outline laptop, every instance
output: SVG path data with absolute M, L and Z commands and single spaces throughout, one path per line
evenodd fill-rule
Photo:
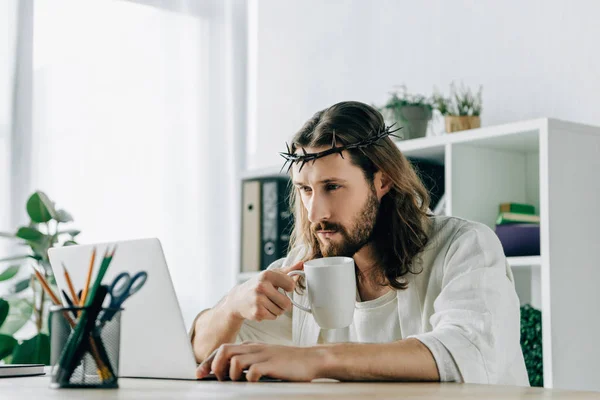
M 197 366 L 191 345 L 174 289 L 160 241 L 155 238 L 52 248 L 48 252 L 50 261 L 59 289 L 69 293 L 65 279 L 62 264 L 67 267 L 76 290 L 84 287 L 93 247 L 97 251 L 95 268 L 91 278 L 94 279 L 105 251 L 117 244 L 117 250 L 102 283 L 109 285 L 117 274 L 128 271 L 132 276 L 143 269 L 148 275 L 145 285 L 136 293 L 125 301 L 121 317 L 121 334 L 119 370 L 119 377 L 177 379 L 196 380 L 195 371 Z

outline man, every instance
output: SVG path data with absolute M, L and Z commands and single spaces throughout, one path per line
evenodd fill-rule
M 432 216 L 429 210 L 429 196 L 410 164 L 389 138 L 392 132 L 376 109 L 358 102 L 342 102 L 315 114 L 294 137 L 287 153 L 282 153 L 289 165 L 293 182 L 292 202 L 296 220 L 288 256 L 276 262 L 257 277 L 236 287 L 212 309 L 202 312 L 195 321 L 192 334 L 193 348 L 199 365 L 196 376 L 204 377 L 212 370 L 219 379 L 239 380 L 247 369 L 246 380 L 255 381 L 265 376 L 295 381 L 309 381 L 316 378 L 332 378 L 342 380 L 416 380 L 529 385 L 520 345 L 519 306 L 511 272 L 498 239 L 487 226 L 457 218 Z M 320 329 L 310 314 L 291 309 L 290 301 L 282 292 L 295 290 L 294 300 L 307 305 L 306 296 L 286 272 L 301 268 L 305 260 L 329 256 L 353 256 L 357 272 L 357 301 L 354 320 L 348 332 L 351 343 L 335 343 L 334 332 Z

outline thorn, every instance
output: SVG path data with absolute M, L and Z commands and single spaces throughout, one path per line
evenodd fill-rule
M 345 159 L 343 155 L 343 150 L 341 150 L 340 152 L 339 150 L 339 154 L 343 160 L 344 159 Z
M 302 150 L 305 156 L 308 154 L 305 149 L 306 148 L 302 147 Z
M 299 169 L 299 172 L 301 172 L 301 171 L 304 166 L 306 162 L 306 160 L 302 160 L 302 163 Z

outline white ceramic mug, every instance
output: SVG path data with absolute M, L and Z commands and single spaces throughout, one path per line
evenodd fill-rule
M 304 262 L 304 271 L 290 271 L 289 276 L 299 275 L 304 277 L 307 289 L 310 308 L 305 307 L 297 303 L 288 295 L 295 306 L 304 311 L 312 314 L 320 327 L 326 329 L 335 329 L 348 327 L 352 324 L 356 295 L 356 282 L 354 260 L 348 257 L 327 257 Z

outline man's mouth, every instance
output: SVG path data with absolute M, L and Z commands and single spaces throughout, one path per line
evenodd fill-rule
M 316 233 L 321 237 L 325 239 L 329 239 L 338 232 L 334 230 L 321 230 Z

